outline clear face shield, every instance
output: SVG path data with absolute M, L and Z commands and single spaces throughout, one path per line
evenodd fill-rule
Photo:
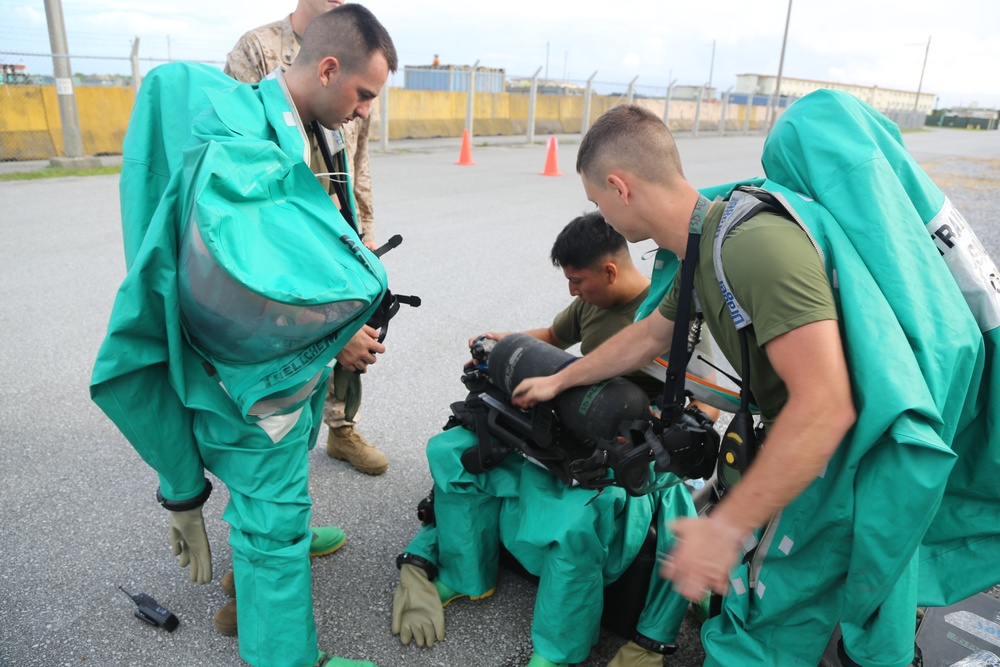
M 255 363 L 268 361 L 303 348 L 338 330 L 368 305 L 358 299 L 308 305 L 289 303 L 259 294 L 236 281 L 215 259 L 203 240 L 193 213 L 187 224 L 181 243 L 178 279 L 182 321 L 194 345 L 219 360 L 237 363 Z M 294 300 L 296 296 L 288 294 L 288 301 Z

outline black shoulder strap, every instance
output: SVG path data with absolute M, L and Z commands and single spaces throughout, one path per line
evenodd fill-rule
M 689 233 L 687 248 L 681 269 L 681 280 L 676 314 L 663 395 L 660 406 L 666 416 L 666 411 L 675 405 L 678 410 L 683 410 L 685 401 L 685 373 L 690 356 L 688 348 L 688 338 L 690 326 L 690 315 L 692 298 L 694 291 L 694 275 L 698 261 L 700 233 Z
M 327 142 L 325 130 L 317 121 L 312 121 L 311 128 L 327 168 L 331 172 L 330 183 L 341 205 L 341 214 L 360 236 L 360 227 L 350 204 L 350 198 L 347 190 L 348 180 L 341 181 L 335 174 L 339 172 L 347 173 L 346 150 L 337 152 L 336 159 Z

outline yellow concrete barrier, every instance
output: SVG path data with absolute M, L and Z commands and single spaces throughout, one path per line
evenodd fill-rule
M 0 160 L 27 160 L 46 159 L 63 154 L 62 128 L 55 86 L 1 85 L 0 90 Z M 121 147 L 134 99 L 131 87 L 75 87 L 75 95 L 84 151 L 88 155 L 121 154 Z
M 63 142 L 57 97 L 54 86 L 0 85 L 0 160 L 48 159 L 62 154 Z M 389 92 L 389 140 L 437 137 L 460 137 L 465 124 L 467 97 L 465 92 L 427 91 L 392 88 Z M 75 92 L 84 150 L 87 155 L 119 154 L 134 101 L 133 91 L 130 87 L 77 86 Z M 522 93 L 476 93 L 475 98 L 474 136 L 527 135 L 529 95 Z M 535 130 L 540 142 L 547 134 L 579 133 L 583 122 L 584 98 L 580 95 L 537 95 Z M 695 102 L 675 100 L 670 105 L 670 129 L 686 131 L 693 129 Z M 624 102 L 624 97 L 593 95 L 589 117 L 592 122 L 611 107 Z M 701 130 L 717 128 L 720 120 L 719 103 L 702 103 L 699 117 Z M 745 108 L 735 107 L 726 125 L 736 131 L 742 127 Z M 640 99 L 635 103 L 642 104 L 662 118 L 664 100 Z M 750 128 L 761 127 L 766 109 L 754 106 Z M 379 141 L 380 122 L 373 118 L 371 141 Z M 378 103 L 372 108 L 377 117 Z

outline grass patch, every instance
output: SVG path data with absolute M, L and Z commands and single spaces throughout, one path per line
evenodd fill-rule
M 65 168 L 47 167 L 40 170 L 23 172 L 16 172 L 0 174 L 0 181 L 21 181 L 70 176 L 91 176 L 98 175 L 117 174 L 121 172 L 121 165 L 117 166 L 105 166 L 93 168 Z

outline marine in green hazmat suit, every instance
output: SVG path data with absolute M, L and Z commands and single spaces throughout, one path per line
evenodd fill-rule
M 400 558 L 401 580 L 394 600 L 393 629 L 405 644 L 413 637 L 419 645 L 431 645 L 444 634 L 443 604 L 456 594 L 478 599 L 493 593 L 502 544 L 527 571 L 539 578 L 531 629 L 534 652 L 529 667 L 547 667 L 584 661 L 599 638 L 605 587 L 618 580 L 636 559 L 652 525 L 656 528 L 657 552 L 668 553 L 673 537 L 665 527 L 672 518 L 696 514 L 690 493 L 674 475 L 658 474 L 651 485 L 659 489 L 641 497 L 630 496 L 620 487 L 609 487 L 600 492 L 566 485 L 555 474 L 520 455 L 511 454 L 500 466 L 478 475 L 467 471 L 460 458 L 463 452 L 478 445 L 477 432 L 457 426 L 431 438 L 427 446 L 428 463 L 433 478 L 434 524 L 422 527 Z M 625 240 L 595 212 L 574 219 L 559 234 L 550 253 L 554 264 L 564 270 L 575 302 L 556 317 L 552 327 L 527 331 L 533 337 L 565 349 L 577 341 L 586 353 L 628 324 L 649 292 L 649 281 L 633 266 Z M 662 653 L 671 652 L 689 603 L 654 573 L 636 629 L 641 644 L 629 643 L 611 664 L 617 667 L 662 664 Z M 642 373 L 649 382 L 639 385 L 652 401 L 662 395 L 662 383 Z M 510 334 L 490 332 L 483 337 L 499 341 Z
M 312 609 L 307 455 L 317 436 L 327 379 L 335 355 L 376 310 L 386 291 L 385 270 L 339 213 L 309 167 L 304 125 L 315 122 L 332 129 L 353 116 L 364 117 L 397 61 L 391 39 L 369 10 L 353 5 L 342 15 L 315 23 L 304 39 L 303 54 L 290 69 L 256 85 L 237 84 L 218 71 L 184 62 L 157 67 L 145 79 L 126 135 L 121 183 L 123 231 L 127 272 L 114 304 L 108 334 L 98 354 L 91 385 L 91 396 L 159 476 L 158 500 L 170 511 L 171 539 L 182 566 L 192 563 L 191 579 L 204 583 L 211 579 L 211 562 L 200 509 L 211 488 L 203 472 L 207 469 L 227 485 L 231 498 L 223 516 L 229 524 L 238 600 L 241 657 L 256 666 L 369 665 L 319 653 Z
M 726 223 L 742 196 L 726 186 L 705 194 L 729 199 L 713 206 L 683 178 L 676 146 L 658 119 L 638 108 L 622 107 L 597 122 L 581 145 L 577 164 L 586 191 L 612 225 L 633 241 L 649 238 L 685 257 L 689 230 L 702 232 L 694 287 L 712 334 L 736 369 L 741 367 L 736 327 L 749 325 L 749 383 L 768 428 L 765 445 L 747 473 L 706 519 L 680 520 L 673 525 L 679 541 L 663 570 L 679 591 L 695 600 L 707 590 L 727 592 L 722 613 L 705 623 L 702 634 L 708 665 L 815 665 L 839 621 L 847 655 L 861 665 L 903 667 L 913 659 L 914 612 L 917 604 L 948 604 L 995 584 L 997 492 L 998 454 L 991 397 L 997 307 L 996 270 L 957 213 L 906 152 L 896 126 L 850 95 L 821 90 L 798 101 L 778 120 L 765 145 L 763 163 L 768 179 L 754 182 L 781 202 L 781 213 L 757 215 L 730 232 Z M 548 399 L 567 387 L 591 382 L 641 363 L 672 329 L 670 294 L 661 309 L 556 376 L 526 380 L 518 390 L 524 407 Z M 623 127 L 633 141 L 621 145 Z
M 401 570 L 418 564 L 430 572 L 419 579 L 402 573 L 394 604 L 394 630 L 407 643 L 413 635 L 421 646 L 444 636 L 444 623 L 440 605 L 459 595 L 477 599 L 490 595 L 495 589 L 501 544 L 539 581 L 532 619 L 531 634 L 534 651 L 530 667 L 551 667 L 584 661 L 598 640 L 605 587 L 616 581 L 635 560 L 654 520 L 657 531 L 657 552 L 669 552 L 674 536 L 664 527 L 676 516 L 694 516 L 694 505 L 688 490 L 667 472 L 653 482 L 662 489 L 639 497 L 628 496 L 622 488 L 610 487 L 601 492 L 568 486 L 550 471 L 518 455 L 510 455 L 500 466 L 482 474 L 471 474 L 461 465 L 460 454 L 478 443 L 476 433 L 458 426 L 430 438 L 427 448 L 428 463 L 434 480 L 434 525 L 421 528 L 400 559 Z M 671 590 L 670 583 L 654 575 L 637 628 L 645 648 L 630 647 L 646 660 L 662 661 L 662 654 L 671 650 L 689 603 Z M 421 601 L 420 587 L 433 594 Z

